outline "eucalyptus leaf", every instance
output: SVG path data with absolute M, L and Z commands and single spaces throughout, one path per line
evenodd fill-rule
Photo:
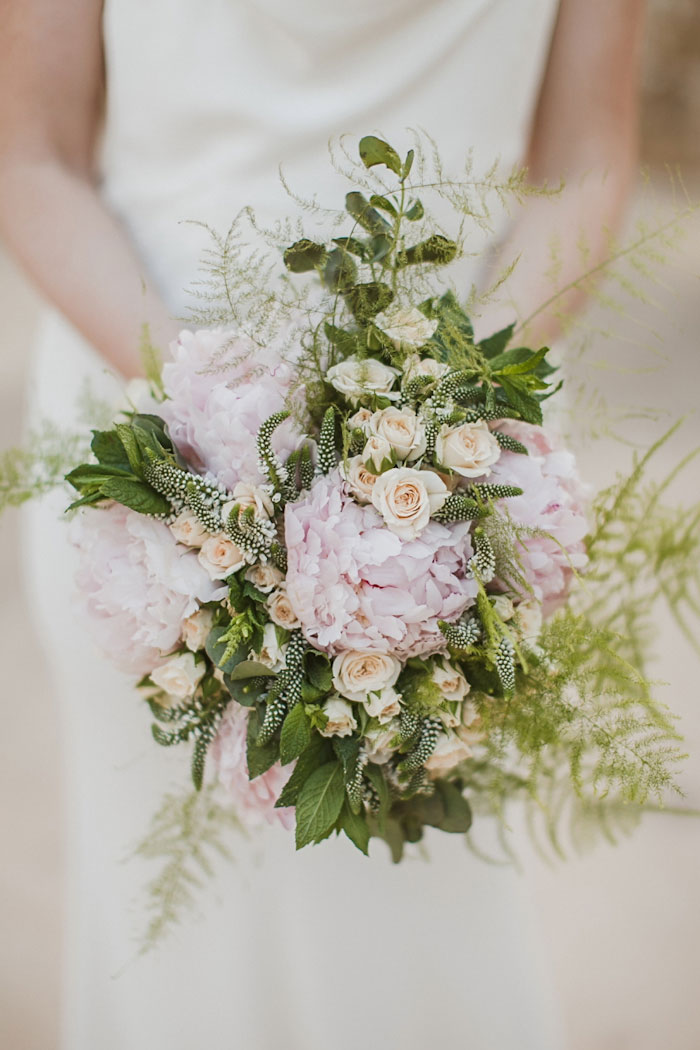
M 415 200 L 406 212 L 405 214 L 407 219 L 411 221 L 418 221 L 424 217 L 424 208 L 420 200 Z
M 398 215 L 397 207 L 389 200 L 385 197 L 380 195 L 372 195 L 369 200 L 370 205 L 381 209 L 389 214 L 395 219 Z
M 469 803 L 458 786 L 450 781 L 438 780 L 436 784 L 436 791 L 440 794 L 444 809 L 444 816 L 442 822 L 438 825 L 441 830 L 450 833 L 466 833 L 472 825 L 472 812 Z
M 327 249 L 323 246 L 304 237 L 286 249 L 283 254 L 284 264 L 290 272 L 299 273 L 312 271 L 323 264 L 327 256 Z
M 455 242 L 439 234 L 433 234 L 426 240 L 397 253 L 395 265 L 398 269 L 410 265 L 415 265 L 429 263 L 439 265 L 444 265 L 454 260 L 458 252 L 458 246 Z
M 355 255 L 364 261 L 367 254 L 367 248 L 365 243 L 356 238 L 348 236 L 344 237 L 333 238 L 333 242 L 342 249 Z
M 375 136 L 370 135 L 362 138 L 359 144 L 359 152 L 361 160 L 368 169 L 381 163 L 398 175 L 402 176 L 402 164 L 398 154 L 387 142 Z
M 246 659 L 236 664 L 228 674 L 228 677 L 233 681 L 256 677 L 265 677 L 273 675 L 267 666 L 257 661 Z
M 356 285 L 345 293 L 345 299 L 348 306 L 359 323 L 366 323 L 391 304 L 394 298 L 394 293 L 389 286 L 381 282 L 368 282 Z
M 351 288 L 357 279 L 357 268 L 351 257 L 346 251 L 336 248 L 328 254 L 323 273 L 323 281 L 332 292 L 345 292 Z
M 345 202 L 346 211 L 364 228 L 374 236 L 390 233 L 391 227 L 387 220 L 375 209 L 371 206 L 363 194 L 357 191 L 352 191 L 346 195 Z

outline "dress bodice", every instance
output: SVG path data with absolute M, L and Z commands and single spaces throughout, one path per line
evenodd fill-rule
M 497 158 L 508 168 L 522 158 L 557 5 L 551 0 L 309 0 L 105 0 L 104 29 L 108 92 L 102 160 L 104 194 L 137 242 L 153 280 L 174 308 L 182 307 L 183 288 L 191 282 L 205 238 L 201 229 L 182 223 L 194 219 L 224 231 L 241 206 L 252 204 L 264 222 L 278 218 L 296 208 L 280 186 L 278 168 L 281 162 L 289 185 L 303 195 L 318 192 L 320 202 L 338 205 L 339 193 L 329 165 L 328 142 L 342 134 L 381 133 L 401 149 L 412 145 L 407 128 L 425 128 L 436 140 L 448 169 L 458 167 L 473 146 L 477 166 L 487 167 Z

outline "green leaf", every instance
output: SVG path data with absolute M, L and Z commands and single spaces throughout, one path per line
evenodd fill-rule
M 417 221 L 424 217 L 424 208 L 420 200 L 415 200 L 405 214 L 407 219 L 411 221 Z
M 413 163 L 415 154 L 413 149 L 408 151 L 408 152 L 402 168 L 401 181 L 405 180 L 409 174 L 412 168 Z
M 379 810 L 377 816 L 379 827 L 383 834 L 386 824 L 386 818 L 388 814 L 390 806 L 390 800 L 388 786 L 381 766 L 370 762 L 365 766 L 365 773 L 377 793 L 379 800 Z
M 311 725 L 302 703 L 297 703 L 287 715 L 282 726 L 280 742 L 280 758 L 283 766 L 297 758 L 308 746 L 311 740 Z
M 399 863 L 403 856 L 405 837 L 403 829 L 399 821 L 389 817 L 386 822 L 383 837 L 390 849 L 393 863 Z
M 433 234 L 426 240 L 398 253 L 395 264 L 397 268 L 402 268 L 408 265 L 415 265 L 429 263 L 439 265 L 444 265 L 454 260 L 459 249 L 455 242 L 439 234 Z
M 396 207 L 386 197 L 378 195 L 372 195 L 369 200 L 370 205 L 381 209 L 385 211 L 393 217 L 396 218 L 398 214 Z
M 357 267 L 348 253 L 340 249 L 335 249 L 328 254 L 323 273 L 323 281 L 331 291 L 343 293 L 349 290 L 357 280 Z
M 367 168 L 380 164 L 384 165 L 398 175 L 402 175 L 402 164 L 398 154 L 386 141 L 371 135 L 361 138 L 359 145 L 359 154 L 362 161 Z
M 349 736 L 347 737 L 334 737 L 332 742 L 334 751 L 342 763 L 345 781 L 348 781 L 354 773 L 359 752 L 360 744 L 360 736 Z
M 436 791 L 440 794 L 444 808 L 444 816 L 442 822 L 438 825 L 441 830 L 450 833 L 466 833 L 472 825 L 472 812 L 469 803 L 457 785 L 449 781 L 439 779 L 436 783 Z
M 500 354 L 505 349 L 511 338 L 516 325 L 514 323 L 495 333 L 491 336 L 483 340 L 478 344 L 478 348 L 485 357 L 490 360 Z
M 267 691 L 269 687 L 268 682 L 260 679 L 240 679 L 236 680 L 227 675 L 224 675 L 224 683 L 232 698 L 238 703 L 245 707 L 252 707 Z
M 114 477 L 125 477 L 137 481 L 129 467 L 125 468 L 101 464 L 83 464 L 75 468 L 66 475 L 66 479 L 78 490 L 91 490 L 98 491 L 104 482 Z
M 110 477 L 102 484 L 101 491 L 106 498 L 114 500 L 131 509 L 143 514 L 154 515 L 164 515 L 171 513 L 171 506 L 168 500 L 155 491 L 152 487 L 144 482 L 128 478 L 116 477 Z
M 323 653 L 312 650 L 308 650 L 304 657 L 304 667 L 306 675 L 313 686 L 323 692 L 329 691 L 332 686 L 333 674 L 329 658 Z
M 247 659 L 239 662 L 228 672 L 228 677 L 233 681 L 256 677 L 263 677 L 272 676 L 272 673 L 267 666 L 257 661 Z
M 250 644 L 242 643 L 234 654 L 222 665 L 220 661 L 226 649 L 226 642 L 220 640 L 227 631 L 229 626 L 216 626 L 210 631 L 205 644 L 205 651 L 215 665 L 221 669 L 225 674 L 230 675 L 237 665 L 247 659 L 251 648 Z M 270 674 L 267 668 L 265 673 Z
M 100 464 L 118 468 L 122 470 L 130 471 L 130 464 L 123 445 L 116 430 L 106 431 L 92 430 L 93 436 L 91 443 L 91 449 Z
M 266 772 L 279 759 L 279 744 L 275 736 L 264 745 L 260 745 L 256 742 L 262 725 L 262 720 L 257 709 L 253 709 L 248 717 L 247 734 L 247 762 L 249 779 L 252 780 Z
M 363 815 L 354 813 L 346 800 L 342 812 L 341 819 L 342 829 L 346 835 L 361 852 L 367 856 L 369 853 L 369 844 L 370 834 L 367 822 Z
M 363 343 L 357 332 L 349 332 L 339 328 L 328 322 L 324 322 L 324 329 L 326 336 L 331 343 L 339 349 L 344 356 L 350 356 L 360 351 L 363 347 Z
M 361 241 L 353 237 L 340 237 L 333 238 L 333 242 L 341 248 L 359 257 L 364 261 L 366 257 L 367 251 L 366 245 Z
M 332 757 L 332 749 L 329 741 L 318 734 L 314 733 L 308 746 L 298 759 L 291 776 L 275 804 L 276 808 L 281 808 L 295 805 L 302 787 L 312 773 Z
M 344 801 L 345 793 L 341 764 L 337 762 L 329 762 L 314 771 L 306 781 L 299 795 L 296 807 L 296 848 L 300 849 L 312 842 L 320 840 L 334 825 L 338 818 Z
M 326 248 L 322 245 L 312 241 L 307 238 L 303 238 L 286 249 L 283 254 L 284 264 L 290 272 L 299 273 L 312 271 L 323 264 L 327 255 Z
M 537 399 L 531 395 L 523 384 L 523 380 L 518 377 L 510 377 L 502 376 L 499 381 L 502 389 L 511 405 L 519 414 L 524 421 L 542 425 L 542 409 Z
M 510 375 L 522 375 L 535 372 L 537 368 L 544 360 L 549 349 L 545 347 L 535 353 L 530 352 L 523 356 L 519 347 L 516 351 L 507 352 L 499 357 L 506 363 L 501 364 L 497 359 L 491 362 L 491 367 L 497 376 Z
M 375 236 L 389 233 L 391 229 L 390 224 L 376 209 L 372 208 L 366 198 L 359 191 L 352 191 L 346 195 L 345 202 L 346 210 L 362 227 Z
M 380 234 L 372 238 L 370 242 L 370 256 L 368 261 L 373 263 L 378 262 L 385 258 L 389 253 L 393 246 L 393 240 L 388 235 Z
M 352 313 L 361 324 L 366 323 L 389 305 L 394 300 L 394 293 L 388 285 L 380 282 L 369 282 L 355 285 L 345 293 L 345 299 Z
M 116 432 L 125 451 L 131 468 L 134 474 L 139 478 L 143 479 L 145 475 L 142 452 L 131 424 L 121 424 L 117 423 L 115 428 Z

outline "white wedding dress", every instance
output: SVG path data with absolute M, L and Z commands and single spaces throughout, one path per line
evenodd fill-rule
M 24 520 L 28 584 L 63 714 L 68 881 L 63 1050 L 192 1050 L 201 1046 L 249 1050 L 413 1050 L 427 1046 L 495 1050 L 563 1050 L 561 1037 L 523 881 L 512 869 L 486 865 L 468 852 L 460 836 L 428 834 L 429 862 L 417 853 L 393 867 L 382 843 L 374 843 L 369 861 L 340 838 L 295 854 L 292 836 L 273 828 L 233 843 L 239 857 L 198 895 L 202 913 L 151 954 L 134 961 L 135 937 L 143 928 L 142 890 L 153 869 L 130 855 L 166 790 L 184 782 L 188 757 L 152 744 L 149 713 L 128 683 L 96 652 L 71 608 L 73 558 L 60 517 L 61 499 L 53 498 L 28 509 Z M 425 127 L 436 139 L 449 169 L 458 167 L 470 146 L 484 168 L 498 155 L 507 169 L 521 158 L 557 9 L 551 0 L 105 0 L 104 31 L 108 88 L 102 159 L 104 197 L 131 232 L 144 260 L 144 280 L 153 281 L 178 316 L 187 308 L 183 289 L 192 282 L 206 238 L 200 228 L 181 221 L 197 219 L 223 231 L 241 206 L 250 202 L 266 221 L 288 213 L 292 205 L 277 181 L 280 160 L 292 187 L 337 205 L 340 191 L 331 178 L 326 186 L 329 137 L 379 132 L 404 150 L 411 142 L 406 127 Z M 33 362 L 31 415 L 76 426 L 76 405 L 87 381 L 98 395 L 118 400 L 118 387 L 99 358 L 61 317 L 48 313 Z

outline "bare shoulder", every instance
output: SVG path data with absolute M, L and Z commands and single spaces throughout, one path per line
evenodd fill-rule
M 11 150 L 19 144 L 23 148 L 33 144 L 38 148 L 50 145 L 61 152 L 70 163 L 89 164 L 95 133 L 99 118 L 103 88 L 102 20 L 103 0 L 2 0 L 0 7 L 0 150 Z

